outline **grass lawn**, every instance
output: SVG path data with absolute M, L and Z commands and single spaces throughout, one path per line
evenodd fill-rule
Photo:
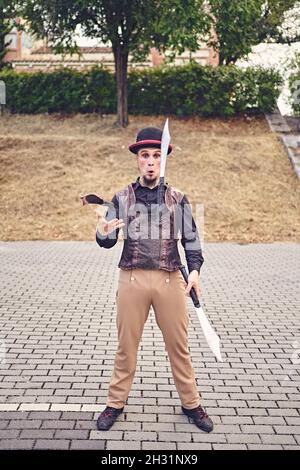
M 106 198 L 111 198 L 115 192 L 135 180 L 138 175 L 134 157 L 126 148 L 134 141 L 139 128 L 150 125 L 163 126 L 166 117 L 131 116 L 129 126 L 125 129 L 117 129 L 113 125 L 116 116 L 78 115 L 70 117 L 39 115 L 6 115 L 0 118 L 0 237 L 1 241 L 18 240 L 94 240 L 96 219 L 93 206 L 83 206 L 79 196 L 92 191 Z M 201 228 L 204 241 L 236 241 L 242 243 L 284 241 L 300 242 L 300 185 L 284 150 L 276 136 L 270 132 L 264 117 L 251 118 L 215 119 L 193 118 L 185 119 L 171 118 L 169 124 L 174 151 L 168 158 L 166 170 L 166 181 L 185 192 L 195 211 L 195 204 L 204 204 L 204 222 Z

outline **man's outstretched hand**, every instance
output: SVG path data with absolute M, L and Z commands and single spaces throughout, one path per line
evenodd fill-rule
M 191 288 L 194 287 L 197 295 L 199 299 L 199 297 L 201 293 L 200 291 L 199 280 L 199 274 L 197 270 L 192 270 L 188 277 L 188 283 L 186 286 L 186 295 L 189 296 Z
M 117 218 L 110 220 L 112 221 L 107 221 L 98 207 L 96 210 L 95 208 L 95 212 L 97 216 L 97 228 L 101 235 L 105 236 L 116 230 L 125 226 L 125 224 L 122 219 L 117 219 Z

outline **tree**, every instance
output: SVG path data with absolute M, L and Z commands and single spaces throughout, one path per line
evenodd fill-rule
M 204 0 L 39 0 L 30 0 L 25 3 L 23 16 L 28 22 L 30 29 L 40 37 L 46 37 L 50 46 L 59 52 L 64 51 L 76 52 L 78 49 L 74 35 L 79 25 L 85 37 L 98 38 L 103 42 L 111 45 L 114 57 L 118 101 L 117 118 L 117 124 L 125 127 L 128 123 L 127 86 L 127 74 L 129 53 L 136 61 L 145 58 L 148 54 L 151 47 L 155 47 L 161 52 L 169 50 L 173 56 L 175 52 L 182 53 L 186 48 L 194 51 L 198 49 L 200 36 L 209 32 L 210 22 L 209 18 L 203 7 Z
M 0 69 L 6 65 L 5 57 L 7 53 L 11 41 L 7 39 L 7 35 L 12 31 L 14 27 L 21 28 L 21 26 L 16 22 L 16 17 L 20 8 L 20 2 L 15 1 L 11 0 L 0 0 Z
M 219 52 L 220 64 L 228 64 L 235 63 L 237 60 L 246 56 L 251 52 L 253 46 L 265 42 L 292 43 L 300 40 L 299 28 L 293 29 L 292 26 L 299 17 L 299 10 L 300 2 L 297 0 L 249 0 L 245 1 L 235 0 L 209 0 L 209 7 L 212 24 L 218 38 L 209 40 L 209 45 Z

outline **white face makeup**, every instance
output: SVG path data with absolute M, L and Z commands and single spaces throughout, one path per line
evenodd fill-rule
M 137 161 L 140 174 L 140 179 L 145 186 L 154 187 L 158 184 L 159 177 L 160 171 L 160 164 L 161 150 L 158 148 L 143 148 L 138 151 L 137 156 Z

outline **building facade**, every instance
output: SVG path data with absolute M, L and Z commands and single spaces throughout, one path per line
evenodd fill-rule
M 64 54 L 54 54 L 48 46 L 45 40 L 36 40 L 26 32 L 14 29 L 6 38 L 11 41 L 8 52 L 5 57 L 5 60 L 11 62 L 13 68 L 17 71 L 24 71 L 28 72 L 41 71 L 52 71 L 58 68 L 65 67 L 81 70 L 87 69 L 95 65 L 102 65 L 110 69 L 114 70 L 114 59 L 112 49 L 104 44 L 86 45 L 89 41 L 85 38 L 81 38 L 79 42 L 80 54 Z M 179 65 L 186 63 L 192 58 L 202 65 L 218 65 L 218 55 L 210 48 L 203 43 L 197 52 L 193 53 L 187 51 L 176 58 L 174 64 Z M 164 57 L 154 48 L 152 48 L 148 57 L 144 62 L 133 62 L 129 56 L 129 68 L 143 68 L 159 66 L 165 61 Z

